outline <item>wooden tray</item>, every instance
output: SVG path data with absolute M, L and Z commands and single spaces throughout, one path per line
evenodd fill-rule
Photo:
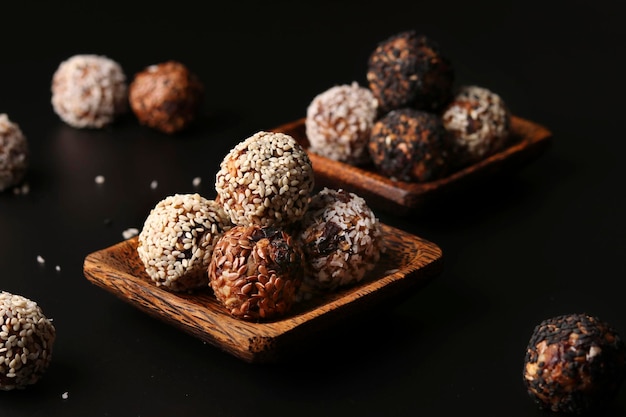
M 435 244 L 396 228 L 382 224 L 386 249 L 375 269 L 358 285 L 299 304 L 293 309 L 289 316 L 273 322 L 261 323 L 248 322 L 232 317 L 217 301 L 208 288 L 191 294 L 174 293 L 156 286 L 145 272 L 143 265 L 136 252 L 138 237 L 132 238 L 87 255 L 84 261 L 83 270 L 87 279 L 147 313 L 165 321 L 247 362 L 254 363 L 277 361 L 294 344 L 339 321 L 407 295 L 410 291 L 422 287 L 442 271 L 442 250 Z
M 366 199 L 370 206 L 395 214 L 404 215 L 409 214 L 424 203 L 460 187 L 465 187 L 478 180 L 517 170 L 539 156 L 551 143 L 552 133 L 543 126 L 516 116 L 512 116 L 510 146 L 502 151 L 439 180 L 423 183 L 396 181 L 376 172 L 373 166 L 357 167 L 308 152 L 315 172 L 316 187 L 342 188 L 355 193 Z M 288 134 L 308 149 L 309 144 L 305 131 L 305 118 L 297 120 L 277 127 L 272 130 Z

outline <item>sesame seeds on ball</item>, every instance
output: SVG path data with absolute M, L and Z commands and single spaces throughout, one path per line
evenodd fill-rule
M 158 202 L 148 215 L 139 234 L 137 251 L 147 273 L 156 285 L 174 291 L 189 291 L 209 285 L 206 270 L 211 258 L 214 244 L 221 235 L 233 225 L 219 203 L 195 194 L 177 194 L 169 196 Z
M 367 145 L 371 128 L 377 115 L 378 103 L 371 90 L 354 83 L 334 86 L 314 97 L 307 109 L 305 121 L 306 134 L 310 144 L 309 151 L 331 159 L 353 164 L 360 164 L 369 161 Z
M 119 63 L 107 57 L 93 54 L 77 54 L 60 63 L 53 76 L 51 86 L 53 111 L 65 122 L 71 126 L 78 128 L 101 128 L 112 123 L 119 116 L 128 110 L 127 86 L 125 73 Z
M 215 186 L 218 199 L 234 224 L 241 225 L 257 224 L 264 226 L 278 226 L 290 224 L 300 219 L 306 211 L 314 185 L 314 174 L 311 162 L 305 149 L 291 136 L 283 133 L 260 131 L 237 144 L 224 158 L 216 175 Z
M 27 172 L 29 164 L 29 148 L 27 140 L 20 127 L 9 119 L 8 115 L 4 113 L 0 115 L 0 192 L 17 185 L 23 180 Z
M 56 332 L 51 320 L 44 315 L 40 306 L 34 301 L 22 296 L 3 291 L 0 294 L 0 390 L 9 391 L 15 389 L 22 389 L 39 381 L 50 365 Z

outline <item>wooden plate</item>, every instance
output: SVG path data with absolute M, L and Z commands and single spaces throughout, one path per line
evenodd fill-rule
M 143 265 L 136 252 L 138 238 L 134 237 L 86 256 L 83 267 L 85 278 L 147 313 L 165 321 L 247 362 L 275 362 L 294 344 L 339 321 L 396 300 L 423 286 L 440 273 L 442 268 L 442 251 L 437 245 L 407 232 L 382 224 L 386 250 L 374 270 L 358 285 L 300 303 L 291 312 L 289 316 L 273 322 L 261 323 L 248 322 L 232 317 L 217 301 L 208 288 L 191 294 L 174 293 L 156 286 L 145 272 Z
M 409 214 L 425 202 L 460 187 L 465 187 L 476 181 L 516 170 L 529 163 L 541 154 L 551 144 L 552 134 L 548 129 L 541 125 L 516 116 L 512 116 L 511 134 L 509 147 L 475 164 L 455 172 L 447 177 L 435 181 L 423 183 L 396 181 L 378 173 L 372 165 L 359 167 L 340 162 L 309 152 L 315 174 L 316 185 L 320 187 L 341 188 L 355 193 L 366 199 L 370 206 L 395 214 L 404 215 Z M 307 149 L 309 145 L 305 130 L 305 118 L 279 126 L 273 130 L 291 135 Z

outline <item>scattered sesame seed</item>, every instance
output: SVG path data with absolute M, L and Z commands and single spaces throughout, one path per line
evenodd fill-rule
M 102 175 L 97 175 L 95 178 L 95 182 L 98 184 L 103 184 L 105 181 L 105 177 Z
M 61 267 L 58 265 L 56 265 L 55 269 L 58 273 L 59 272 L 61 271 Z
M 45 263 L 45 259 L 40 255 L 37 256 L 37 261 L 39 264 L 43 264 Z
M 124 239 L 129 239 L 137 235 L 138 235 L 139 231 L 137 228 L 128 228 L 124 230 L 122 234 Z
M 194 187 L 198 187 L 201 183 L 201 177 L 195 177 L 192 182 L 192 183 Z
M 68 399 L 69 395 L 70 394 L 67 391 L 63 393 L 62 394 L 61 396 L 63 400 Z
M 158 182 L 157 180 L 153 180 L 150 185 L 150 188 L 154 190 L 155 189 L 158 187 Z

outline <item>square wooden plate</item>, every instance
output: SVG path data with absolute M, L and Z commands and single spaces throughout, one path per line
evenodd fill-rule
M 210 289 L 189 293 L 175 293 L 156 286 L 145 272 L 144 267 L 136 252 L 138 238 L 134 237 L 86 256 L 83 267 L 85 278 L 152 316 L 165 321 L 247 362 L 255 363 L 276 361 L 296 343 L 331 325 L 365 311 L 398 299 L 423 286 L 442 271 L 442 251 L 436 244 L 382 223 L 384 241 L 386 249 L 376 267 L 363 281 L 354 286 L 297 304 L 288 316 L 276 321 L 263 323 L 248 322 L 233 317 L 217 302 Z
M 341 188 L 353 192 L 366 199 L 370 206 L 395 214 L 404 215 L 409 214 L 424 203 L 460 187 L 465 187 L 477 181 L 505 173 L 515 171 L 538 157 L 551 144 L 552 134 L 546 127 L 531 121 L 512 115 L 511 126 L 510 145 L 503 150 L 473 165 L 466 167 L 438 180 L 424 183 L 397 181 L 378 173 L 372 165 L 356 166 L 334 160 L 309 152 L 315 175 L 316 185 L 320 187 Z M 273 131 L 289 134 L 307 149 L 309 144 L 305 131 L 305 118 L 275 127 Z

